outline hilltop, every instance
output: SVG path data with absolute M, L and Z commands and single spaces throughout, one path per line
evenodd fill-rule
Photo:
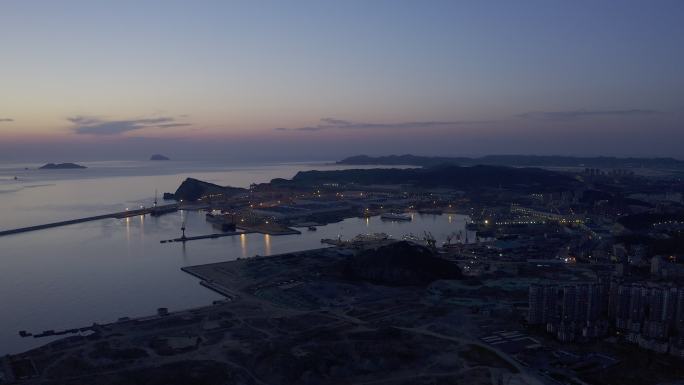
M 306 187 L 332 183 L 339 184 L 378 185 L 408 185 L 424 188 L 431 188 L 435 187 L 452 188 L 466 191 L 487 188 L 504 188 L 523 191 L 552 191 L 572 186 L 577 183 L 571 176 L 564 173 L 551 171 L 538 168 L 519 168 L 496 166 L 476 166 L 464 167 L 453 165 L 443 165 L 426 168 L 400 169 L 359 169 L 324 171 L 309 171 L 299 172 L 290 180 L 278 179 L 271 181 L 273 185 Z
M 674 169 L 684 169 L 684 161 L 672 158 L 641 158 L 593 157 L 549 156 L 525 155 L 490 155 L 476 158 L 464 157 L 440 157 L 420 156 L 405 154 L 373 157 L 365 155 L 352 156 L 338 161 L 337 164 L 352 165 L 411 165 L 427 167 L 443 164 L 450 164 L 466 166 L 481 165 L 538 167 L 578 167 L 601 168 L 641 168 Z
M 216 195 L 229 196 L 248 191 L 246 189 L 228 186 L 222 186 L 215 184 L 198 180 L 193 178 L 187 178 L 178 188 L 175 193 L 171 196 L 171 194 L 165 194 L 165 199 L 170 198 L 181 200 L 194 201 L 208 195 Z
M 343 276 L 353 281 L 366 281 L 381 285 L 394 286 L 423 286 L 440 279 L 458 279 L 462 276 L 459 268 L 454 264 L 436 256 L 426 247 L 405 241 L 400 241 L 375 249 L 367 250 L 347 259 L 344 264 Z

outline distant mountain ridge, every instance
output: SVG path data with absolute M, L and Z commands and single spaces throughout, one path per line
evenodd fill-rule
M 490 155 L 478 158 L 462 157 L 434 157 L 405 154 L 373 157 L 365 155 L 350 156 L 335 163 L 346 165 L 411 165 L 427 167 L 443 164 L 452 164 L 465 166 L 482 165 L 506 166 L 543 167 L 578 167 L 601 168 L 638 168 L 645 167 L 649 168 L 684 169 L 684 161 L 672 158 L 646 158 L 588 157 L 554 156 L 522 155 Z
M 523 191 L 556 191 L 569 188 L 576 185 L 577 181 L 568 174 L 537 168 L 519 168 L 499 166 L 469 166 L 465 167 L 447 164 L 425 168 L 359 169 L 320 171 L 306 171 L 298 172 L 291 180 L 281 179 L 275 179 L 270 182 L 276 186 L 308 187 L 333 183 L 340 184 L 379 185 L 412 185 L 418 187 L 440 187 L 464 190 L 495 188 L 506 188 Z

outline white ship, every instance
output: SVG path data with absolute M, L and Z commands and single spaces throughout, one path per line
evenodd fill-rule
M 395 213 L 385 213 L 381 215 L 381 219 L 385 220 L 402 221 L 410 221 L 412 220 L 411 216 L 403 214 Z

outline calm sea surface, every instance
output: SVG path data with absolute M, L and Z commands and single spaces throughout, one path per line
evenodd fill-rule
M 155 218 L 149 216 L 104 220 L 8 236 L 0 238 L 0 354 L 15 353 L 49 342 L 47 338 L 19 338 L 18 330 L 37 332 L 49 329 L 58 330 L 114 321 L 123 316 L 135 317 L 153 314 L 159 306 L 172 310 L 207 305 L 221 296 L 199 285 L 199 281 L 179 270 L 184 266 L 231 260 L 241 257 L 274 254 L 319 247 L 321 238 L 349 238 L 360 233 L 385 232 L 397 238 L 409 233 L 422 234 L 423 230 L 431 231 L 440 243 L 450 234 L 464 229 L 466 217 L 458 215 L 415 215 L 413 222 L 385 222 L 376 217 L 368 219 L 354 218 L 319 228 L 315 233 L 302 229 L 302 235 L 274 236 L 255 234 L 189 242 L 185 244 L 160 244 L 160 240 L 179 236 L 181 223 L 185 220 L 188 236 L 216 232 L 204 219 L 204 212 L 182 211 Z M 0 164 L 0 230 L 100 214 L 152 204 L 155 188 L 160 192 L 173 191 L 188 176 L 224 185 L 246 187 L 253 182 L 265 182 L 277 177 L 290 178 L 299 170 L 341 169 L 341 166 L 309 163 L 229 166 L 225 164 L 182 162 L 86 162 L 87 170 L 35 171 L 38 165 Z

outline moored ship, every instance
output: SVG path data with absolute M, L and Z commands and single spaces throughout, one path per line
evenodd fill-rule
M 210 223 L 215 227 L 219 228 L 222 232 L 235 231 L 236 229 L 236 225 L 234 219 L 234 215 L 224 213 L 220 211 L 211 211 L 205 215 L 206 220 Z
M 381 215 L 381 219 L 385 220 L 402 221 L 410 221 L 412 220 L 411 216 L 403 214 L 395 213 L 385 213 Z

